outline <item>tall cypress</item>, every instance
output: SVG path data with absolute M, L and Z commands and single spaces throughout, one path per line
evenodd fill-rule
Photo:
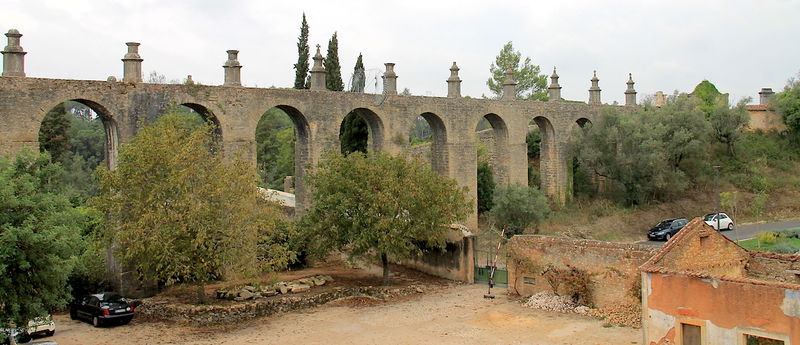
M 310 56 L 308 42 L 308 38 L 309 28 L 307 23 L 305 14 L 303 13 L 301 28 L 301 33 L 297 44 L 298 50 L 298 62 L 294 64 L 294 68 L 296 71 L 296 75 L 294 85 L 294 89 L 308 89 L 310 86 L 310 82 L 307 82 L 309 74 L 309 58 Z
M 333 91 L 342 91 L 344 87 L 341 76 L 341 70 L 338 55 L 338 43 L 337 34 L 335 31 L 328 45 L 327 55 L 323 63 L 326 71 L 326 89 Z
M 363 93 L 365 89 L 365 71 L 362 59 L 362 54 L 360 53 L 358 57 L 354 68 L 353 77 L 351 81 L 351 87 L 350 92 L 358 92 Z

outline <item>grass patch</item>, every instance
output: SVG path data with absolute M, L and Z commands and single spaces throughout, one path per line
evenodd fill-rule
M 761 235 L 757 238 L 742 241 L 738 242 L 740 246 L 748 250 L 755 251 L 764 251 L 777 252 L 776 247 L 786 246 L 787 244 L 795 247 L 800 248 L 800 238 L 792 237 L 787 236 L 800 232 L 800 228 L 791 229 L 773 233 L 776 235 L 774 241 L 763 241 Z

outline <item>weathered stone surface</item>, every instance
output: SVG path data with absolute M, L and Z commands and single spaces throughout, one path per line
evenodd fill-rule
M 291 287 L 291 292 L 293 293 L 297 293 L 306 292 L 310 290 L 312 288 L 308 285 L 303 284 L 299 284 Z
M 239 297 L 245 300 L 252 299 L 255 295 L 254 293 L 248 290 L 244 289 L 245 290 L 240 291 L 238 295 L 238 297 Z

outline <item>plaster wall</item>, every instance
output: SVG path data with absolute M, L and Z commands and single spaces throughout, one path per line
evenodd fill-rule
M 702 279 L 684 275 L 649 273 L 641 273 L 643 297 L 643 328 L 644 344 L 681 344 L 681 322 L 700 326 L 703 344 L 714 345 L 745 345 L 745 333 L 784 341 L 785 344 L 800 344 L 800 291 L 773 286 L 752 284 L 714 279 Z

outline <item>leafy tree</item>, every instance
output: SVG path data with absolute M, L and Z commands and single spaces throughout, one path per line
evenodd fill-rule
M 735 146 L 743 139 L 742 127 L 749 122 L 749 114 L 744 107 L 750 100 L 748 97 L 740 101 L 733 109 L 723 102 L 719 102 L 713 109 L 709 119 L 713 130 L 714 136 L 718 141 L 726 145 L 727 151 L 732 157 L 736 156 Z
M 530 226 L 534 224 L 539 224 L 546 218 L 550 211 L 547 199 L 543 192 L 537 188 L 515 184 L 508 186 L 499 186 L 495 192 L 493 201 L 494 205 L 490 213 L 497 226 L 506 227 L 506 235 L 510 237 L 515 234 L 521 234 Z
M 363 117 L 354 112 L 350 112 L 343 121 L 339 134 L 341 148 L 341 152 L 346 155 L 355 152 L 367 153 L 368 147 L 369 129 L 367 124 Z
M 719 102 L 722 95 L 718 90 L 714 84 L 707 80 L 703 80 L 702 82 L 697 85 L 691 95 L 695 97 L 699 100 L 699 106 L 702 111 L 709 115 L 710 115 L 717 104 Z
M 308 179 L 311 189 L 312 209 L 302 218 L 301 227 L 308 234 L 316 255 L 323 255 L 331 250 L 343 251 L 351 257 L 379 259 L 382 263 L 384 285 L 389 283 L 389 260 L 404 260 L 415 254 L 421 254 L 427 248 L 444 248 L 449 225 L 464 218 L 470 210 L 470 202 L 466 201 L 464 189 L 458 187 L 456 183 L 434 172 L 422 161 L 390 156 L 384 153 L 366 154 L 355 152 L 345 157 L 335 154 L 328 154 Z
M 278 108 L 272 108 L 265 113 L 259 121 L 256 128 L 256 158 L 259 177 L 261 182 L 269 188 L 282 189 L 284 176 L 294 175 L 294 151 L 295 135 L 294 126 L 288 115 L 282 110 Z
M 0 328 L 7 328 L 9 324 L 24 325 L 33 318 L 64 307 L 70 296 L 67 280 L 73 269 L 82 244 L 81 233 L 83 218 L 70 203 L 66 196 L 60 193 L 58 177 L 61 173 L 61 166 L 52 163 L 48 152 L 38 155 L 24 151 L 12 161 L 0 158 Z
M 41 124 L 39 134 L 40 151 L 46 151 L 50 153 L 50 157 L 55 161 L 60 161 L 61 157 L 71 149 L 69 133 L 68 133 L 71 123 L 65 116 L 66 110 L 62 102 L 46 114 Z
M 351 87 L 350 91 L 355 92 L 364 93 L 366 83 L 365 68 L 364 68 L 362 55 L 360 52 L 354 68 L 353 76 L 351 82 Z
M 621 186 L 627 204 L 643 204 L 684 190 L 688 184 L 685 174 L 670 167 L 668 151 L 663 140 L 668 129 L 657 121 L 661 111 L 648 111 L 643 109 L 630 113 L 620 113 L 610 109 L 604 112 L 599 119 L 589 130 L 579 131 L 575 136 L 578 140 L 573 146 L 580 164 L 600 176 L 617 183 Z
M 169 285 L 180 282 L 198 283 L 198 298 L 204 302 L 203 285 L 214 279 L 253 274 L 265 269 L 285 266 L 291 256 L 286 250 L 275 250 L 265 253 L 258 252 L 262 245 L 272 247 L 274 220 L 281 215 L 275 205 L 264 201 L 258 196 L 251 164 L 237 157 L 227 159 L 218 153 L 220 144 L 213 140 L 213 125 L 205 123 L 198 126 L 193 118 L 178 114 L 167 114 L 143 129 L 127 144 L 121 147 L 116 170 L 98 169 L 100 193 L 93 203 L 106 214 L 107 224 L 105 238 L 116 247 L 115 253 L 123 263 L 134 267 L 140 278 L 153 280 Z
M 800 73 L 798 73 L 798 77 L 789 79 L 783 91 L 774 95 L 771 101 L 771 104 L 780 115 L 784 123 L 793 134 L 796 144 L 800 144 Z
M 323 62 L 326 73 L 326 89 L 333 91 L 343 91 L 344 86 L 341 75 L 341 69 L 338 54 L 338 41 L 337 34 L 335 31 L 328 44 L 326 57 Z
M 495 188 L 495 183 L 493 179 L 493 173 L 490 165 L 485 160 L 478 163 L 477 172 L 477 194 L 478 212 L 481 213 L 489 211 L 493 208 L 493 199 Z
M 310 86 L 309 63 L 310 54 L 309 50 L 308 41 L 309 27 L 307 23 L 305 13 L 303 13 L 300 34 L 297 45 L 298 51 L 298 60 L 296 64 L 293 65 L 296 72 L 294 84 L 294 89 L 308 89 Z
M 538 127 L 530 128 L 526 136 L 527 150 L 527 156 L 529 160 L 538 158 L 540 157 L 541 135 L 540 131 Z
M 518 83 L 517 88 L 517 97 L 523 99 L 547 101 L 546 76 L 540 73 L 540 67 L 531 63 L 530 57 L 526 57 L 522 62 L 520 52 L 515 50 L 511 41 L 504 45 L 496 59 L 490 66 L 491 79 L 490 77 L 486 83 L 492 93 L 498 98 L 502 96 L 503 86 L 505 79 L 506 68 L 511 67 L 514 72 L 514 76 Z

